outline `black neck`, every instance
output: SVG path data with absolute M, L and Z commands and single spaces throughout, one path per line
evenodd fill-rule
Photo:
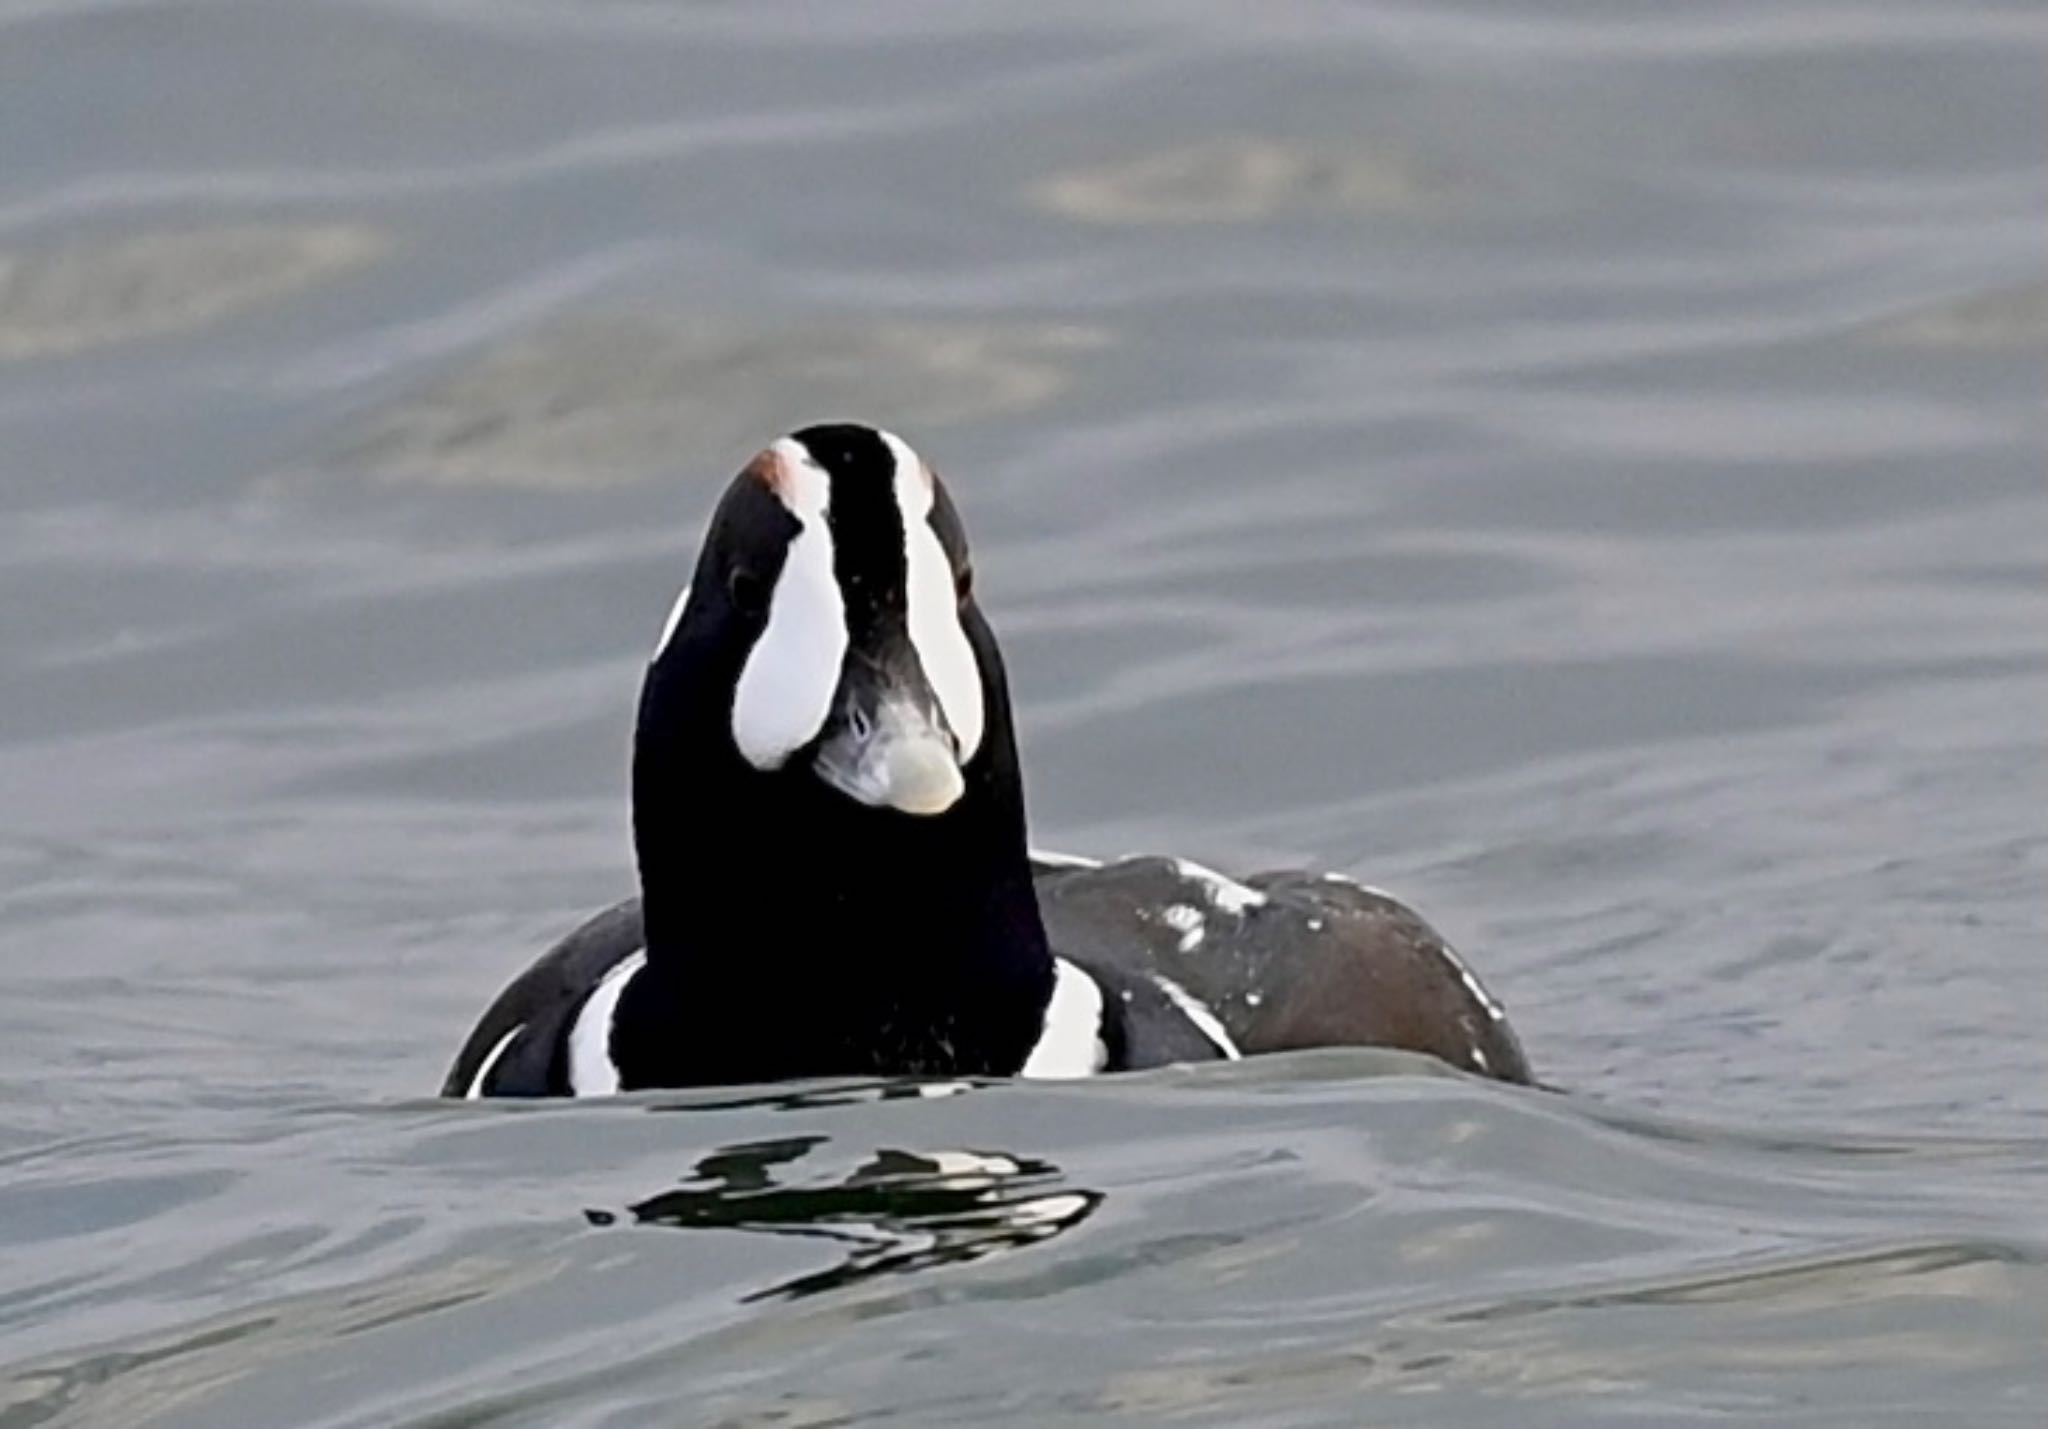
M 981 657 L 987 724 L 959 802 L 941 815 L 917 816 L 859 805 L 815 776 L 802 750 L 780 772 L 755 771 L 734 750 L 727 722 L 737 663 L 684 628 L 649 672 L 641 703 L 634 766 L 635 833 L 642 883 L 649 968 L 620 1007 L 621 1035 L 615 1042 L 626 1086 L 871 1073 L 1010 1074 L 1018 1070 L 1040 1030 L 1054 971 L 1030 876 L 1022 792 L 999 655 L 978 614 L 969 629 Z

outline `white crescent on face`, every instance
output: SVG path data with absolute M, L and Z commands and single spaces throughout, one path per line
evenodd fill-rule
M 959 762 L 965 765 L 979 748 L 984 722 L 982 683 L 977 659 L 962 622 L 954 572 L 929 518 L 936 499 L 936 478 L 907 443 L 891 432 L 877 431 L 895 458 L 894 490 L 905 536 L 908 633 L 928 682 L 955 737 Z
M 750 764 L 764 771 L 780 768 L 790 754 L 816 738 L 830 714 L 849 640 L 843 596 L 835 573 L 833 542 L 827 519 L 830 500 L 830 476 L 800 443 L 784 437 L 768 450 L 781 463 L 771 488 L 800 524 L 771 593 L 766 624 L 744 663 L 735 691 L 730 723 L 735 745 Z

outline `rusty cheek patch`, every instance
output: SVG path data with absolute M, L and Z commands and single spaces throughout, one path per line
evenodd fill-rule
M 791 493 L 788 488 L 789 472 L 787 459 L 772 447 L 762 451 L 752 458 L 743 469 L 742 475 L 760 482 L 787 507 L 791 504 Z

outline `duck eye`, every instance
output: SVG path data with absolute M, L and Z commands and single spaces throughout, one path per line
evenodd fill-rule
M 729 595 L 736 609 L 749 616 L 758 616 L 766 610 L 769 595 L 767 582 L 754 572 L 736 566 L 728 577 Z
M 973 591 L 973 571 L 971 566 L 962 565 L 955 573 L 956 599 L 963 605 L 971 598 Z

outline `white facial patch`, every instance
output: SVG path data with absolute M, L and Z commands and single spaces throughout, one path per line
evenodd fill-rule
M 827 519 L 830 490 L 829 476 L 800 444 L 784 437 L 769 449 L 781 461 L 775 492 L 802 528 L 791 542 L 770 599 L 766 626 L 746 659 L 736 686 L 731 725 L 736 747 L 754 768 L 771 771 L 818 735 L 830 713 L 848 641 L 843 597 L 835 575 L 833 546 Z
M 928 682 L 957 741 L 959 762 L 965 765 L 979 748 L 984 722 L 981 675 L 975 653 L 962 624 L 953 570 L 929 518 L 935 502 L 935 481 L 920 458 L 901 438 L 884 430 L 879 434 L 895 458 L 894 488 L 905 532 L 908 634 Z

